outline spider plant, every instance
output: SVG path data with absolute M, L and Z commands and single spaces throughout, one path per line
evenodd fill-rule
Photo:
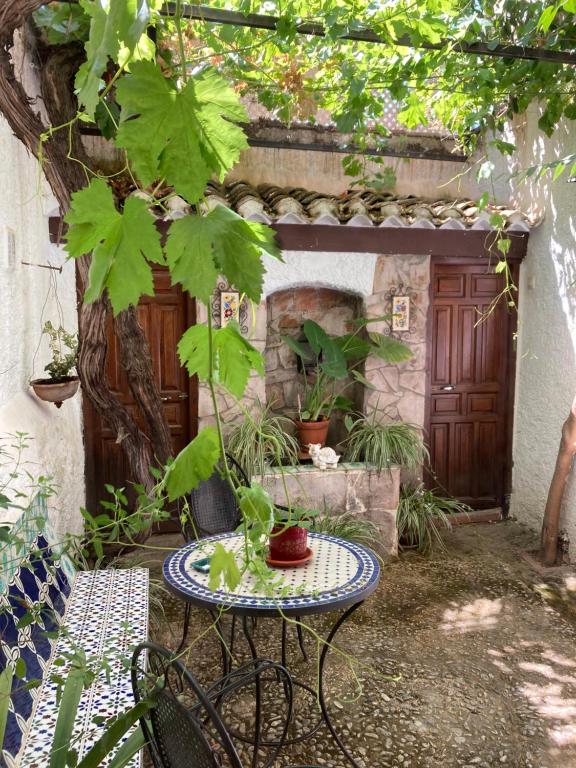
M 397 527 L 400 546 L 406 548 L 413 548 L 423 554 L 429 554 L 436 545 L 442 550 L 446 549 L 441 532 L 442 528 L 451 529 L 451 524 L 448 516 L 453 513 L 471 511 L 470 507 L 455 499 L 438 496 L 431 490 L 426 490 L 422 484 L 416 487 L 402 486 L 400 492 L 400 498 L 397 513 Z
M 249 479 L 256 475 L 262 475 L 268 466 L 279 465 L 285 465 L 294 466 L 298 464 L 298 453 L 299 447 L 295 438 L 286 431 L 293 425 L 292 420 L 286 417 L 274 414 L 272 410 L 273 403 L 264 406 L 258 399 L 256 408 L 251 412 L 246 412 L 245 417 L 229 434 L 227 442 L 227 449 L 241 466 Z
M 371 417 L 359 415 L 355 419 L 347 416 L 345 423 L 348 429 L 348 435 L 344 442 L 347 460 L 354 462 L 361 461 L 372 464 L 380 471 L 393 465 L 398 465 L 408 469 L 417 469 L 428 459 L 428 452 L 417 427 L 411 424 L 403 422 L 381 423 L 375 410 Z
M 379 537 L 379 532 L 377 527 L 373 522 L 348 512 L 334 515 L 324 512 L 313 521 L 311 529 L 312 531 L 336 536 L 346 540 L 362 544 L 371 548 Z

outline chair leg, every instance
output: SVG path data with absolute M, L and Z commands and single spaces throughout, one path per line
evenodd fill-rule
M 185 644 L 188 635 L 191 613 L 191 603 L 186 603 L 184 615 L 184 619 L 183 634 L 182 639 L 178 647 L 177 651 L 178 655 L 182 650 Z
M 296 628 L 297 626 L 297 632 L 299 644 L 302 654 L 304 661 L 307 661 L 308 659 L 307 653 L 305 648 L 304 639 L 302 628 L 300 621 L 300 617 L 296 617 L 297 623 Z

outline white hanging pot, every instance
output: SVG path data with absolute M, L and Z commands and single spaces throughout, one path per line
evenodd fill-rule
M 54 403 L 58 409 L 60 408 L 64 400 L 68 399 L 74 396 L 78 390 L 80 381 L 78 377 L 67 377 L 60 379 L 35 379 L 30 382 L 36 396 L 43 401 Z

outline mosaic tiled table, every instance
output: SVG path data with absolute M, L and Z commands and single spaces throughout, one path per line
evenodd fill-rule
M 284 596 L 271 596 L 258 588 L 254 577 L 247 573 L 234 591 L 224 587 L 212 591 L 208 586 L 208 575 L 197 571 L 191 566 L 195 561 L 212 554 L 216 543 L 222 544 L 227 550 L 235 552 L 240 563 L 244 539 L 242 534 L 236 533 L 221 534 L 190 543 L 172 552 L 164 561 L 163 576 L 168 588 L 184 601 L 207 609 L 220 616 L 222 611 L 242 617 L 243 628 L 253 659 L 258 656 L 251 629 L 250 617 L 296 617 L 342 610 L 329 632 L 322 647 L 319 664 L 319 684 L 317 692 L 306 684 L 294 681 L 318 698 L 323 718 L 307 734 L 298 736 L 298 741 L 315 733 L 324 721 L 343 753 L 354 766 L 359 766 L 338 735 L 330 719 L 324 696 L 324 669 L 327 653 L 339 628 L 377 587 L 380 574 L 380 566 L 374 553 L 365 547 L 333 536 L 310 532 L 308 543 L 314 557 L 304 566 L 278 569 L 283 578 L 282 587 L 289 587 Z M 217 624 L 222 645 L 225 670 L 230 651 L 224 640 L 218 617 Z M 282 635 L 282 664 L 286 667 L 286 624 L 284 621 Z M 256 746 L 260 743 L 256 735 Z

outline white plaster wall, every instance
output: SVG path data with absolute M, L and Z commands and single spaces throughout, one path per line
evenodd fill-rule
M 30 447 L 25 453 L 26 469 L 33 477 L 52 476 L 57 493 L 49 502 L 50 520 L 59 532 L 81 530 L 80 507 L 84 505 L 84 457 L 82 437 L 81 394 L 65 402 L 60 409 L 36 399 L 28 383 L 30 379 L 42 377 L 44 367 L 50 358 L 46 342 L 40 343 L 42 325 L 46 319 L 59 326 L 59 311 L 54 291 L 56 285 L 64 325 L 69 330 L 77 330 L 74 264 L 66 261 L 64 251 L 49 243 L 48 214 L 55 209 L 55 204 L 37 162 L 13 136 L 6 122 L 0 117 L 0 441 L 5 449 L 10 444 L 5 435 L 21 431 L 30 435 Z M 8 262 L 7 229 L 14 231 L 16 247 L 14 263 Z M 34 83 L 34 74 L 19 57 L 19 65 L 24 67 L 24 78 L 30 93 Z M 24 266 L 23 261 L 62 266 L 62 273 L 34 266 Z M 23 491 L 31 482 L 22 474 L 17 483 Z
M 264 278 L 263 295 L 267 296 L 277 291 L 295 287 L 309 286 L 330 288 L 366 297 L 372 294 L 377 254 L 363 253 L 353 253 L 282 251 L 283 262 L 265 255 L 264 260 L 266 271 Z
M 549 178 L 536 182 L 527 181 L 512 190 L 512 198 L 522 210 L 545 215 L 543 223 L 530 234 L 527 257 L 521 268 L 516 393 L 513 454 L 514 458 L 511 512 L 536 530 L 540 528 L 549 484 L 553 473 L 562 424 L 568 413 L 576 387 L 576 184 L 568 184 L 566 174 L 553 183 Z M 523 168 L 557 159 L 576 151 L 576 126 L 563 123 L 553 139 L 547 139 L 537 128 L 538 111 L 535 107 L 515 126 L 516 140 L 520 149 L 518 165 Z M 563 525 L 569 532 L 573 551 L 576 546 L 576 479 L 573 474 L 568 486 L 563 511 Z

